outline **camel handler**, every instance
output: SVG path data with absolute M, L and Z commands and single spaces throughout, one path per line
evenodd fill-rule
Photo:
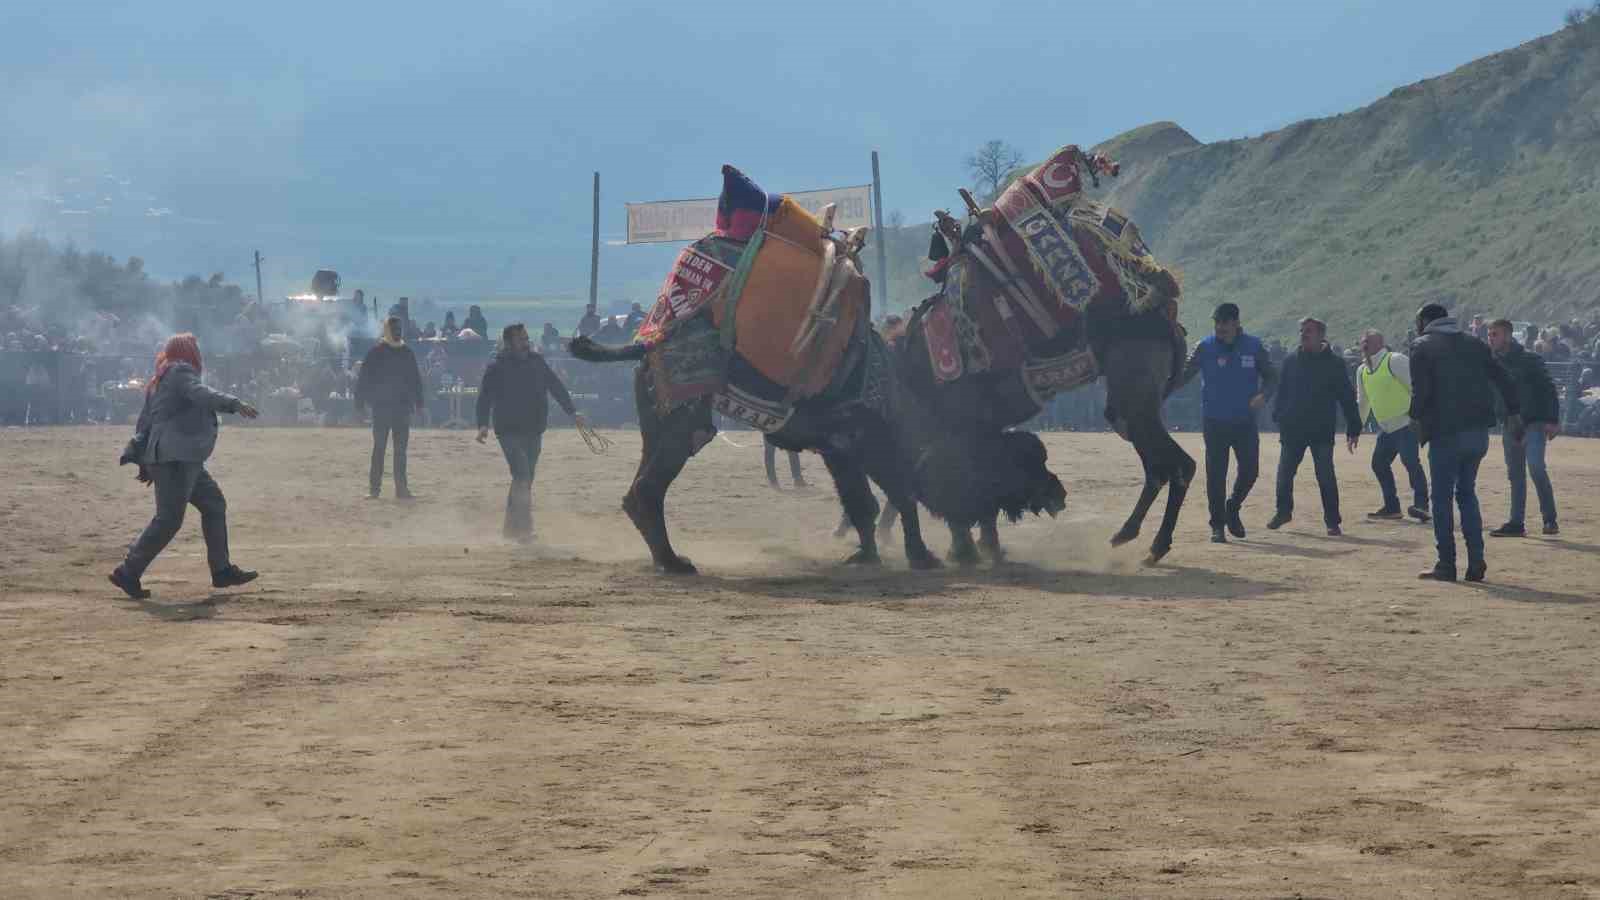
M 486 443 L 491 422 L 509 467 L 513 482 L 508 493 L 503 533 L 508 538 L 525 544 L 533 540 L 532 488 L 548 418 L 548 394 L 582 428 L 587 426 L 587 419 L 577 411 L 568 391 L 542 355 L 533 351 L 525 325 L 516 322 L 503 328 L 501 347 L 484 372 L 476 406 L 477 442 Z
M 1392 467 L 1394 458 L 1398 455 L 1407 471 L 1414 500 L 1405 512 L 1424 524 L 1430 520 L 1427 476 L 1421 464 L 1416 432 L 1411 426 L 1409 412 L 1412 396 L 1409 359 L 1407 355 L 1389 350 L 1380 331 L 1369 329 L 1362 334 L 1361 345 L 1364 361 L 1357 371 L 1356 395 L 1360 422 L 1364 425 L 1370 413 L 1379 429 L 1370 464 L 1383 494 L 1383 505 L 1368 517 L 1378 519 L 1399 519 L 1403 517 Z

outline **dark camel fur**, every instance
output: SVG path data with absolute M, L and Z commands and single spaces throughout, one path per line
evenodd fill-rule
M 1181 373 L 1185 349 L 1164 311 L 1157 310 L 1142 314 L 1093 314 L 1040 347 L 1030 348 L 1037 356 L 1055 355 L 1086 342 L 1094 348 L 1107 384 L 1108 413 L 1117 432 L 1133 444 L 1144 468 L 1145 484 L 1130 516 L 1111 541 L 1117 547 L 1137 538 L 1149 509 L 1162 488 L 1168 488 L 1167 506 L 1146 562 L 1156 563 L 1170 551 L 1173 532 L 1197 464 L 1169 434 L 1163 419 L 1163 402 Z M 1022 391 L 1017 370 L 970 373 L 950 383 L 940 384 L 933 376 L 920 315 L 915 315 L 908 332 L 899 368 L 907 391 L 918 396 L 947 426 L 980 435 L 991 434 L 1030 419 L 1038 410 Z M 974 523 L 947 518 L 954 542 L 953 557 L 965 561 L 976 557 L 969 530 Z M 1000 555 L 994 520 L 978 519 L 981 546 L 992 555 Z
M 905 441 L 922 431 L 908 432 L 903 423 L 860 405 L 838 406 L 816 401 L 802 401 L 785 427 L 768 438 L 784 450 L 815 450 L 822 455 L 844 508 L 859 538 L 859 549 L 846 561 L 855 564 L 878 564 L 879 558 L 875 525 L 880 507 L 868 484 L 874 481 L 901 513 L 905 553 L 913 569 L 937 568 L 940 563 L 923 542 L 913 486 L 905 460 L 910 449 Z M 644 349 L 640 344 L 611 349 L 580 337 L 571 344 L 573 356 L 591 362 L 641 361 L 635 375 L 635 397 L 643 443 L 641 462 L 622 506 L 646 542 L 657 568 L 666 573 L 693 574 L 697 569 L 673 548 L 665 518 L 665 497 L 671 485 L 689 459 L 714 436 L 709 397 L 685 403 L 664 414 L 659 411 Z M 898 411 L 905 398 L 896 395 L 891 403 Z M 896 380 L 892 392 L 900 394 Z

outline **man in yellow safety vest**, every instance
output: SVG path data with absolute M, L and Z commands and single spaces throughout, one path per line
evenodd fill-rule
M 1364 361 L 1357 371 L 1357 404 L 1363 426 L 1370 414 L 1377 422 L 1379 434 L 1372 456 L 1371 465 L 1383 493 L 1383 506 L 1367 516 L 1377 519 L 1399 519 L 1403 516 L 1392 468 L 1393 459 L 1398 455 L 1408 473 L 1414 500 L 1407 512 L 1421 522 L 1429 522 L 1429 498 L 1427 478 L 1420 461 L 1417 435 L 1412 427 L 1409 412 L 1412 399 L 1409 359 L 1405 354 L 1389 351 L 1381 333 L 1369 328 L 1362 336 L 1361 345 Z

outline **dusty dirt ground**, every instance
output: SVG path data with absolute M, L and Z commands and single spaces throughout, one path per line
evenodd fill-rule
M 0 894 L 9 897 L 905 896 L 1600 897 L 1600 517 L 1600 441 L 1556 440 L 1550 460 L 1564 504 L 1562 537 L 1492 542 L 1488 586 L 1418 584 L 1412 575 L 1433 558 L 1427 527 L 1364 520 L 1379 501 L 1363 449 L 1339 456 L 1348 536 L 1325 537 L 1308 460 L 1300 472 L 1298 520 L 1269 534 L 1276 437 L 1263 436 L 1263 476 L 1246 510 L 1249 540 L 1209 545 L 1198 484 L 1167 566 L 1139 568 L 1141 549 L 1104 546 L 1137 491 L 1134 455 L 1112 436 L 1049 435 L 1052 466 L 1069 485 L 1068 513 L 1002 530 L 1016 561 L 1000 569 L 909 573 L 896 547 L 881 571 L 844 570 L 831 489 L 773 492 L 764 485 L 758 439 L 735 433 L 694 460 L 670 501 L 680 549 L 703 567 L 699 579 L 658 578 L 617 505 L 634 465 L 638 436 L 621 432 L 610 456 L 591 457 L 571 430 L 550 433 L 536 494 L 541 543 L 524 549 L 497 541 L 505 464 L 462 432 L 413 434 L 413 505 L 365 500 L 366 432 L 227 428 L 212 468 L 228 496 L 236 560 L 264 572 L 252 588 L 220 594 L 209 587 L 196 516 L 146 578 L 155 599 L 130 603 L 103 580 L 152 510 L 147 492 L 114 463 L 125 429 L 0 431 Z M 1481 476 L 1488 521 L 1504 518 L 1507 492 L 1497 446 Z

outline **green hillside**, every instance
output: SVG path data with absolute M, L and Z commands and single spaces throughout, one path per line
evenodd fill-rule
M 1305 121 L 1259 137 L 1201 145 L 1174 123 L 1147 125 L 1097 146 L 1123 162 L 1123 176 L 1101 192 L 1136 221 L 1159 257 L 1185 272 L 1185 323 L 1205 329 L 1212 306 L 1227 299 L 1243 306 L 1249 330 L 1267 336 L 1289 336 L 1299 318 L 1310 313 L 1328 321 L 1333 339 L 1347 344 L 1368 325 L 1402 336 L 1417 306 L 1435 300 L 1461 312 L 1543 321 L 1600 313 L 1600 23 L 1599 18 L 1399 90 L 1366 108 L 1331 118 Z M 897 302 L 929 291 L 906 281 L 928 242 L 926 225 L 889 234 L 891 289 Z M 1061 143 L 1089 140 L 1063 131 Z

